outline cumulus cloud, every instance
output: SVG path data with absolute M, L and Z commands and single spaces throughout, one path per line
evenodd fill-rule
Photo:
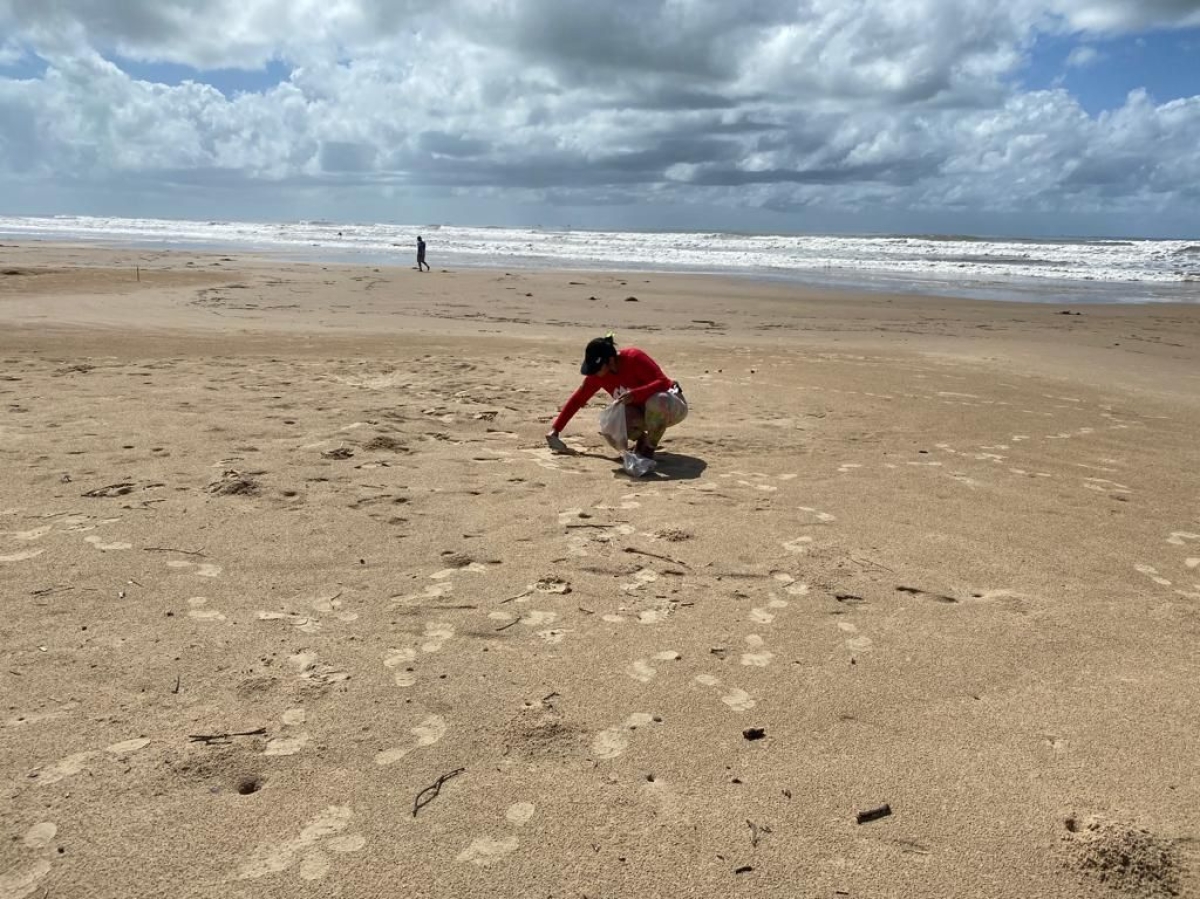
M 1072 49 L 1065 61 L 1065 65 L 1069 68 L 1085 68 L 1094 65 L 1103 59 L 1103 55 L 1094 47 L 1090 45 L 1081 45 Z
M 1164 208 L 1193 201 L 1200 141 L 1200 98 L 1161 103 L 1138 91 L 1113 111 L 1090 117 L 1066 90 L 1024 92 L 1016 86 L 1037 36 L 1049 32 L 1082 40 L 1067 59 L 1072 67 L 1105 63 L 1086 39 L 1197 25 L 1200 15 L 1193 0 L 717 0 L 450 0 L 437 4 L 389 0 L 0 0 L 0 65 L 35 53 L 47 66 L 39 77 L 0 78 L 0 176 L 112 187 L 115 198 L 132 180 L 168 191 L 202 184 L 237 185 L 242 196 L 286 184 L 331 189 L 432 190 L 550 204 L 628 206 L 631 226 L 646 202 L 770 209 L 1068 211 Z M 262 91 L 225 94 L 203 82 L 205 69 L 260 69 L 272 60 L 286 63 L 287 79 Z M 167 85 L 133 77 L 122 65 L 168 63 L 192 67 L 192 80 Z

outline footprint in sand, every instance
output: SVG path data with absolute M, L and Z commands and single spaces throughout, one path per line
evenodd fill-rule
M 456 857 L 460 863 L 471 863 L 481 867 L 487 867 L 497 862 L 519 849 L 519 839 L 515 836 L 502 838 L 482 837 L 476 839 Z
M 785 551 L 798 555 L 804 555 L 810 550 L 815 538 L 805 535 L 781 544 Z
M 429 715 L 417 726 L 410 730 L 415 739 L 412 745 L 393 748 L 376 753 L 375 760 L 376 765 L 386 766 L 396 763 L 414 750 L 423 747 L 433 745 L 440 741 L 447 731 L 448 726 L 444 718 L 438 715 Z
M 358 619 L 358 613 L 343 610 L 340 591 L 329 598 L 307 599 L 300 600 L 301 604 L 308 604 L 313 613 L 301 613 L 259 610 L 257 614 L 258 621 L 285 621 L 302 632 L 310 634 L 318 632 L 322 626 L 322 616 L 332 616 L 343 622 L 352 622 Z
M 712 675 L 702 674 L 694 678 L 695 682 L 705 687 L 718 688 L 724 691 L 720 700 L 731 709 L 739 712 L 746 711 L 754 707 L 758 703 L 745 691 L 739 688 L 723 688 L 720 679 Z
M 651 662 L 679 661 L 682 657 L 677 651 L 662 651 L 648 658 L 638 659 L 631 663 L 626 669 L 626 674 L 642 683 L 650 683 L 657 675 L 657 670 Z
M 756 607 L 751 609 L 749 617 L 752 622 L 760 624 L 770 624 L 775 620 L 777 612 L 788 607 L 789 603 L 785 600 L 780 599 L 771 593 L 771 598 L 765 607 Z
M 218 610 L 205 608 L 209 600 L 204 597 L 193 597 L 188 599 L 189 610 L 188 615 L 192 619 L 204 621 L 226 621 L 226 616 Z
M 30 827 L 25 833 L 20 843 L 26 849 L 49 857 L 37 858 L 27 864 L 12 869 L 0 876 L 0 899 L 25 899 L 36 892 L 42 879 L 51 871 L 52 865 L 50 860 L 53 856 L 47 851 L 57 832 L 57 826 L 51 822 L 41 822 Z
M 390 597 L 390 603 L 393 608 L 405 606 L 420 605 L 434 599 L 440 598 L 452 593 L 454 589 L 453 584 L 447 580 L 435 584 L 426 586 L 421 593 Z
M 0 564 L 14 563 L 28 560 L 42 555 L 46 549 L 37 549 L 35 550 L 26 550 L 11 554 L 0 555 Z
M 1176 531 L 1171 533 L 1167 539 L 1167 543 L 1174 546 L 1185 546 L 1188 541 L 1195 542 L 1200 541 L 1200 534 L 1187 532 Z
M 431 580 L 440 581 L 444 581 L 452 577 L 457 574 L 463 573 L 482 574 L 488 572 L 488 566 L 479 562 L 471 562 L 461 567 L 443 569 L 429 576 Z
M 420 647 L 422 652 L 430 654 L 439 652 L 447 641 L 454 637 L 455 633 L 454 625 L 446 622 L 431 622 L 426 624 Z
M 107 754 L 114 757 L 123 757 L 139 751 L 149 745 L 151 741 L 145 738 L 136 738 L 112 744 L 101 751 L 95 750 L 79 752 L 68 756 L 50 767 L 39 772 L 37 780 L 40 787 L 52 785 L 86 770 L 91 763 L 100 760 Z
M 213 578 L 219 577 L 223 570 L 221 566 L 211 563 L 195 563 L 184 560 L 170 560 L 166 562 L 166 567 L 176 570 L 185 571 L 198 577 Z
M 744 639 L 749 651 L 742 654 L 741 659 L 742 666 L 757 667 L 768 667 L 774 659 L 774 654 L 765 649 L 765 642 L 760 635 L 751 634 Z
M 109 543 L 105 543 L 102 537 L 91 535 L 85 538 L 85 542 L 90 544 L 100 551 L 120 551 L 132 549 L 132 544 L 118 541 Z
M 481 867 L 490 866 L 519 849 L 519 839 L 514 835 L 499 838 L 488 836 L 477 838 L 456 857 L 459 863 L 469 863 Z M 505 817 L 509 824 L 518 828 L 524 827 L 533 817 L 536 811 L 534 804 L 527 802 L 519 802 L 512 805 L 506 810 Z
M 1151 566 L 1143 564 L 1139 564 L 1134 567 L 1137 572 L 1149 578 L 1158 585 L 1167 587 L 1172 586 L 1172 582 L 1168 579 L 1161 576 L 1157 569 Z
M 838 622 L 838 628 L 845 633 L 852 635 L 845 640 L 846 647 L 852 651 L 863 652 L 871 650 L 873 646 L 873 641 L 867 636 L 858 634 L 858 628 L 854 624 L 847 622 Z
M 822 523 L 831 523 L 836 521 L 836 517 L 832 514 L 810 507 L 798 506 L 799 510 L 810 514 Z
M 310 735 L 306 732 L 300 732 L 286 736 L 281 736 L 270 739 L 263 752 L 263 756 L 289 756 L 297 754 L 305 748 L 310 741 Z M 284 712 L 281 718 L 282 725 L 286 728 L 294 728 L 303 725 L 307 719 L 306 711 L 302 708 L 298 707 Z
M 518 802 L 510 806 L 506 811 L 505 818 L 516 827 L 524 827 L 534 816 L 536 809 L 534 803 L 524 802 Z
M 1087 489 L 1106 494 L 1115 494 L 1128 495 L 1133 493 L 1132 488 L 1111 480 L 1099 478 L 1085 478 L 1083 486 Z
M 320 662 L 316 654 L 308 651 L 302 651 L 288 658 L 288 662 L 297 670 L 297 677 L 300 681 L 314 684 L 320 687 L 325 687 L 348 680 L 350 677 L 349 673 Z
M 347 806 L 330 806 L 311 820 L 296 837 L 281 843 L 260 846 L 236 873 L 239 880 L 254 879 L 282 872 L 294 866 L 299 860 L 299 876 L 308 881 L 323 879 L 333 865 L 329 853 L 347 853 L 360 851 L 366 844 L 366 838 L 358 833 L 341 834 L 350 824 L 354 812 Z
M 416 650 L 410 648 L 391 649 L 383 662 L 385 668 L 394 671 L 393 681 L 397 687 L 412 687 L 416 682 L 415 672 L 408 670 L 417 657 Z
M 53 525 L 46 525 L 26 531 L 9 532 L 8 536 L 18 541 L 27 542 L 40 539 L 50 533 L 53 529 Z
M 634 593 L 642 589 L 647 585 L 658 581 L 659 577 L 658 573 L 648 568 L 643 568 L 636 573 L 631 581 L 620 585 L 620 589 L 626 593 Z
M 631 734 L 641 727 L 647 726 L 654 721 L 654 717 L 646 713 L 633 713 L 623 723 L 606 729 L 600 732 L 594 737 L 592 745 L 592 754 L 599 759 L 612 759 L 618 757 L 627 751 Z

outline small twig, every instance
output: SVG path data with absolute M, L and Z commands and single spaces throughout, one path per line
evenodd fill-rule
M 416 818 L 419 811 L 431 803 L 440 793 L 441 787 L 449 780 L 465 772 L 466 768 L 460 768 L 441 776 L 432 784 L 419 792 L 414 799 L 412 815 Z
M 766 825 L 758 825 L 748 819 L 746 822 L 751 831 L 751 842 L 752 848 L 756 848 L 761 840 L 763 835 L 772 833 L 772 829 Z
M 516 595 L 503 600 L 498 604 L 505 604 L 527 597 L 533 593 L 533 589 L 530 588 Z
M 165 547 L 146 547 L 143 551 L 152 552 L 168 552 L 201 557 L 206 557 L 204 551 L 191 551 L 180 549 Z
M 87 498 L 103 498 L 115 496 L 126 495 L 132 491 L 134 484 L 127 482 L 122 483 L 107 485 L 84 493 L 80 496 Z
M 512 621 L 496 629 L 496 632 L 504 631 L 514 626 L 519 623 L 522 619 L 519 617 Z
M 180 691 L 181 683 L 181 675 L 177 674 L 177 678 L 176 683 L 172 691 L 172 693 L 177 695 Z
M 891 815 L 892 811 L 890 805 L 886 803 L 877 807 L 857 812 L 856 815 L 856 823 L 860 825 L 874 821 Z
M 195 742 L 203 742 L 207 744 L 211 744 L 215 742 L 225 742 L 235 737 L 262 735 L 267 733 L 267 727 L 261 727 L 256 729 L 243 732 L 231 732 L 203 735 L 189 735 L 189 740 Z
M 860 559 L 852 555 L 851 554 L 850 559 L 861 566 L 868 566 L 894 573 L 894 570 L 869 559 Z
M 596 529 L 606 529 L 615 527 L 619 524 L 578 523 L 566 524 L 567 529 L 585 529 L 589 528 Z
M 624 552 L 630 554 L 636 554 L 665 561 L 686 568 L 690 567 L 684 562 L 668 557 L 630 547 L 625 547 Z

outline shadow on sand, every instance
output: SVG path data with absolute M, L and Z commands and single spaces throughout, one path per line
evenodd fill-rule
M 659 451 L 655 457 L 657 466 L 651 474 L 639 480 L 650 481 L 663 481 L 692 480 L 700 478 L 708 466 L 704 460 L 686 455 Z M 631 479 L 621 468 L 614 472 L 614 476 L 622 478 Z

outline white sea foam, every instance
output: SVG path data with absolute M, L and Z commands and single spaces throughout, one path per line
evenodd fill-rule
M 1113 300 L 1148 299 L 1200 300 L 1200 241 L 1100 240 L 1037 241 L 915 236 L 840 236 L 614 232 L 376 224 L 207 222 L 63 216 L 48 218 L 0 218 L 0 236 L 177 247 L 186 246 L 291 255 L 327 260 L 406 261 L 420 232 L 430 244 L 430 258 L 440 265 L 503 265 L 564 268 L 718 271 L 823 282 L 849 277 L 886 287 L 951 288 L 1025 285 L 1037 291 L 1053 281 L 1062 292 L 1139 284 L 1145 289 Z M 1178 293 L 1157 296 L 1157 288 L 1183 287 Z

